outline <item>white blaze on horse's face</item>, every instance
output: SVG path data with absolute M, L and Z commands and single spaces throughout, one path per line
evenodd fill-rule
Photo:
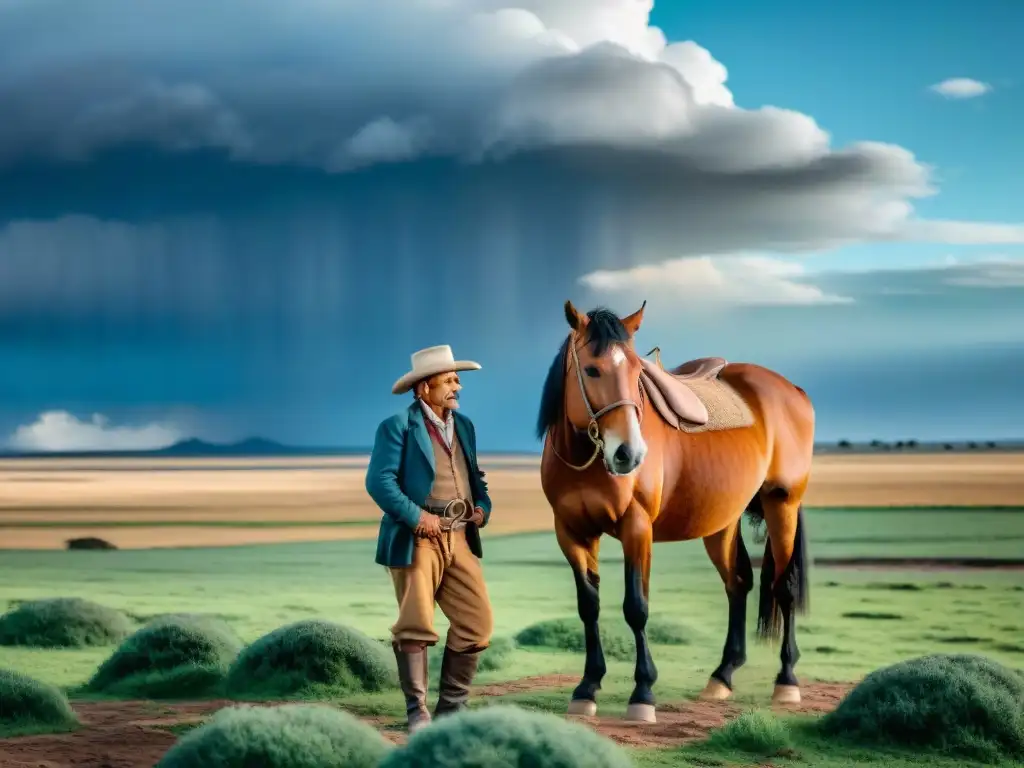
M 622 405 L 621 416 L 613 421 L 615 426 L 610 426 L 603 430 L 602 438 L 604 445 L 603 458 L 608 471 L 614 475 L 627 475 L 638 469 L 647 454 L 647 446 L 641 431 L 638 410 L 630 405 Z M 618 379 L 620 391 L 620 399 L 630 401 L 634 399 L 631 395 L 632 385 L 630 374 L 626 369 L 627 354 L 620 345 L 615 345 L 610 352 L 610 359 L 614 369 L 608 374 Z

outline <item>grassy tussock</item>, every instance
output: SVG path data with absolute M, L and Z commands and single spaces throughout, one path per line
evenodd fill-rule
M 86 691 L 124 697 L 177 698 L 201 697 L 219 694 L 229 666 L 242 647 L 242 643 L 228 625 L 215 618 L 201 615 L 181 614 L 161 617 L 150 622 L 126 639 L 100 667 L 86 685 Z
M 229 768 L 375 768 L 392 747 L 371 727 L 348 714 L 330 706 L 296 704 L 272 707 L 237 706 L 219 710 L 209 721 L 185 734 L 159 762 L 156 768 L 198 768 L 205 765 Z
M 555 715 L 527 711 L 513 706 L 497 705 L 478 710 L 469 710 L 438 720 L 412 736 L 404 747 L 388 754 L 379 768 L 440 768 L 444 766 L 475 766 L 495 768 L 632 768 L 633 764 L 628 754 L 612 741 L 599 735 L 590 728 Z
M 67 697 L 56 687 L 12 670 L 0 669 L 0 738 L 26 734 L 67 731 L 77 727 L 78 719 L 70 707 Z
M 821 720 L 823 733 L 865 744 L 932 749 L 984 760 L 1024 757 L 1024 675 L 983 656 L 966 654 L 935 654 L 904 661 L 871 673 L 842 701 L 836 710 Z
M 78 597 L 67 597 L 29 601 L 21 604 L 0 617 L 0 646 L 24 646 L 48 648 L 71 648 L 110 645 L 120 642 L 133 630 L 133 624 L 126 615 L 112 608 Z
M 326 621 L 317 619 L 300 621 L 274 630 L 255 641 L 240 654 L 230 668 L 227 679 L 227 691 L 232 697 L 253 699 L 288 696 L 324 697 L 383 690 L 397 685 L 394 656 L 390 650 L 358 630 Z

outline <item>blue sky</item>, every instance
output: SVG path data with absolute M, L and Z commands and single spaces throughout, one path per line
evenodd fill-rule
M 231 440 L 254 434 L 305 445 L 367 445 L 379 420 L 405 403 L 388 392 L 417 347 L 444 342 L 485 367 L 467 378 L 465 405 L 486 449 L 540 449 L 531 429 L 546 366 L 566 331 L 560 305 L 569 297 L 582 309 L 605 303 L 624 314 L 649 301 L 639 346 L 660 346 L 667 362 L 711 354 L 773 366 L 812 393 L 821 440 L 1024 438 L 1024 410 L 1017 381 L 1024 368 L 1024 203 L 1024 143 L 1019 141 L 1024 56 L 1011 31 L 1024 27 L 1024 8 L 1012 2 L 778 3 L 658 2 L 648 20 L 638 4 L 615 0 L 524 0 L 514 13 L 489 0 L 464 0 L 441 13 L 408 0 L 349 4 L 249 2 L 243 15 L 193 0 L 88 4 L 51 0 L 0 7 L 0 105 L 17 119 L 0 124 L 0 440 L 32 447 L 147 447 L 190 435 Z M 958 99 L 930 87 L 958 77 L 977 81 L 980 95 Z

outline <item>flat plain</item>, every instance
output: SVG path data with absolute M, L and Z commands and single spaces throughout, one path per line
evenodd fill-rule
M 792 725 L 794 746 L 778 752 L 756 753 L 705 741 L 748 710 L 768 711 L 780 647 L 748 641 L 748 663 L 737 674 L 734 700 L 702 703 L 696 696 L 719 659 L 727 622 L 725 592 L 699 541 L 655 546 L 651 599 L 652 621 L 672 624 L 673 640 L 652 647 L 658 670 L 659 723 L 639 726 L 622 720 L 634 673 L 629 653 L 611 655 L 598 715 L 587 724 L 627 749 L 638 766 L 744 766 L 972 766 L 972 758 L 880 748 L 840 749 L 799 735 L 799 727 L 834 709 L 851 688 L 873 670 L 932 653 L 976 653 L 1017 670 L 1024 662 L 1024 454 L 1023 453 L 827 455 L 817 458 L 807 505 L 812 591 L 810 612 L 797 622 L 803 704 L 775 714 Z M 289 623 L 317 617 L 349 626 L 383 641 L 394 618 L 394 595 L 386 573 L 372 562 L 378 514 L 363 490 L 364 458 L 363 459 L 12 461 L 0 463 L 0 613 L 41 598 L 82 597 L 124 612 L 138 627 L 161 615 L 186 612 L 213 615 L 231 627 L 246 644 Z M 181 700 L 112 699 L 86 694 L 81 687 L 115 649 L 113 645 L 62 649 L 0 645 L 0 665 L 64 688 L 85 725 L 74 733 L 0 739 L 0 766 L 151 766 L 178 738 L 233 701 L 223 695 Z M 577 627 L 574 581 L 550 531 L 551 514 L 540 489 L 535 458 L 489 457 L 484 463 L 495 504 L 493 523 L 484 532 L 484 567 L 496 618 L 495 637 L 509 640 L 539 621 L 564 620 Z M 581 652 L 519 643 L 504 662 L 480 673 L 474 705 L 505 703 L 562 715 L 583 667 Z M 401 742 L 402 701 L 397 690 L 325 699 L 379 727 L 389 739 Z M 610 539 L 601 547 L 602 627 L 624 633 L 621 549 Z M 121 551 L 64 551 L 64 539 L 81 535 L 107 538 Z M 743 535 L 754 558 L 762 552 L 754 531 L 745 525 Z M 748 603 L 748 630 L 753 628 L 757 590 Z M 439 611 L 436 626 L 442 637 L 448 623 Z
M 97 536 L 124 548 L 238 545 L 290 541 L 346 540 L 373 537 L 381 514 L 364 491 L 366 457 L 262 459 L 77 459 L 0 461 L 0 549 L 60 549 L 68 537 Z M 974 453 L 890 453 L 817 456 L 806 501 L 808 508 L 1003 507 L 1024 504 L 1024 453 L 981 451 Z M 551 531 L 552 514 L 540 487 L 538 461 L 531 457 L 490 456 L 482 460 L 496 511 L 488 530 L 489 535 Z

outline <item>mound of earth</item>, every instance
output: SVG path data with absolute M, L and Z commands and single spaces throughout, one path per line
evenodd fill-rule
M 114 609 L 77 597 L 34 600 L 23 603 L 0 617 L 0 645 L 15 646 L 28 646 L 52 648 L 112 645 L 122 640 L 132 631 L 133 625 L 126 615 Z
M 845 697 L 836 710 L 822 719 L 821 728 L 829 735 L 855 740 L 859 743 L 928 748 L 981 759 L 1024 758 L 1024 675 L 983 656 L 968 654 L 935 654 L 908 660 L 871 673 Z
M 38 733 L 70 730 L 78 725 L 78 720 L 70 706 L 67 698 L 57 687 L 12 670 L 0 669 L 0 738 L 29 733 Z
M 582 622 L 576 617 L 541 621 L 521 630 L 514 639 L 519 645 L 569 651 L 575 653 L 585 653 L 585 640 Z M 606 658 L 624 661 L 635 660 L 636 649 L 633 634 L 624 624 L 607 622 L 600 627 L 602 646 Z M 656 645 L 689 645 L 692 640 L 692 632 L 684 625 L 667 619 L 652 617 L 647 624 L 647 636 L 650 643 Z
M 487 766 L 491 768 L 518 768 L 525 765 L 534 768 L 631 768 L 633 764 L 627 753 L 611 740 L 599 735 L 588 727 L 551 714 L 527 711 L 514 706 L 495 705 L 459 713 L 436 721 L 410 738 L 404 747 L 390 753 L 380 764 L 380 768 L 438 768 L 442 766 Z
M 194 768 L 198 766 L 217 766 L 221 768 L 248 768 L 253 765 L 262 768 L 375 768 L 392 747 L 374 728 L 337 709 L 321 705 L 295 704 L 257 708 L 244 706 L 222 709 L 206 723 L 182 737 L 157 764 L 157 768 Z
M 67 550 L 115 550 L 118 548 L 113 544 L 99 537 L 82 537 L 65 540 Z
M 509 637 L 497 637 L 492 639 L 490 646 L 484 651 L 480 658 L 479 665 L 479 671 L 495 671 L 503 669 L 508 665 L 517 646 L 515 640 Z M 439 669 L 442 660 L 444 648 L 443 642 L 430 647 L 429 655 L 431 667 Z
M 278 628 L 255 641 L 239 655 L 230 668 L 227 679 L 227 692 L 238 699 L 294 696 L 329 696 L 366 691 L 377 691 L 397 685 L 394 659 L 389 649 L 355 629 L 323 620 L 316 619 L 301 621 Z
M 209 696 L 220 689 L 229 666 L 242 647 L 242 643 L 229 626 L 216 618 L 195 614 L 172 615 L 155 618 L 126 639 L 98 669 L 85 687 L 89 691 L 120 696 L 138 696 L 150 698 L 179 698 Z

